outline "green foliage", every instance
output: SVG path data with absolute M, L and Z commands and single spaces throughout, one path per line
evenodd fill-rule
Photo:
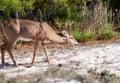
M 0 0 L 0 5 L 1 3 L 0 8 L 0 10 L 8 11 L 8 9 L 10 9 L 21 10 L 21 4 L 19 0 Z
M 79 43 L 82 38 L 82 36 L 79 31 L 80 30 L 75 29 L 77 30 L 73 30 L 71 31 L 74 38 L 75 38 Z
M 4 17 L 3 19 L 11 17 L 11 15 L 14 11 L 16 14 L 16 10 L 19 14 L 19 18 L 25 18 L 33 20 L 42 21 L 51 21 L 56 18 L 67 20 L 74 20 L 79 19 L 78 16 L 79 16 L 81 12 L 81 8 L 82 0 L 72 1 L 74 0 L 46 0 L 48 1 L 44 0 L 0 0 L 0 10 L 2 13 L 0 15 Z
M 74 28 L 76 29 L 72 31 L 73 36 L 75 37 L 77 41 L 82 42 L 88 41 L 94 39 L 95 35 L 92 31 L 99 33 L 99 39 L 109 39 L 114 37 L 114 33 L 111 28 L 105 28 L 106 27 L 110 27 L 113 25 L 109 26 L 105 26 L 112 22 L 108 22 L 108 16 L 109 18 L 109 19 L 113 16 L 111 14 L 108 10 L 109 6 L 107 5 L 108 6 L 104 5 L 103 7 L 102 1 L 105 2 L 102 0 L 100 0 L 99 3 L 96 4 L 92 3 L 94 4 L 90 4 L 93 5 L 92 11 L 86 6 L 87 0 L 0 0 L 0 20 L 3 19 L 7 19 L 11 17 L 17 17 L 17 11 L 18 13 L 18 18 L 31 19 L 31 20 L 40 21 L 46 21 L 50 22 L 54 24 L 54 21 L 60 25 L 60 26 L 65 25 L 66 22 L 74 22 L 79 23 L 76 25 L 78 26 Z M 109 2 L 110 2 L 110 8 L 111 6 L 112 8 L 112 4 L 111 1 L 113 0 L 105 0 Z M 82 30 L 83 29 L 86 29 L 86 31 Z M 99 30 L 101 32 L 96 32 Z M 90 0 L 92 1 L 94 2 L 94 0 Z M 83 28 L 81 29 L 79 27 Z M 115 2 L 114 4 L 116 4 Z M 103 28 L 101 28 L 102 26 Z M 109 20 L 110 21 L 112 20 Z
M 72 30 L 72 34 L 77 41 L 80 42 L 86 42 L 91 40 L 94 39 L 95 35 L 93 32 L 88 30 L 89 31 L 82 32 L 76 29 L 77 30 Z
M 91 31 L 87 30 L 89 31 L 84 32 L 84 41 L 88 41 L 93 39 L 95 36 L 95 34 Z
M 110 25 L 105 26 L 101 27 L 100 31 L 99 29 L 99 34 L 98 39 L 102 39 L 102 40 L 106 39 L 110 39 L 116 36 L 115 35 L 115 34 Z
M 28 1 L 24 0 L 0 0 L 0 10 L 2 13 L 1 12 L 0 17 L 4 19 L 9 18 L 10 18 L 14 11 L 14 14 L 16 14 L 16 12 L 19 12 L 21 14 L 24 12 L 26 12 L 24 11 L 29 9 L 32 10 L 33 8 L 33 4 L 35 0 L 26 0 Z M 13 15 L 15 16 L 17 15 Z

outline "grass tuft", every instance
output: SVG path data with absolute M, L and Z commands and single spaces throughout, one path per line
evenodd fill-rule
M 112 26 L 106 25 L 108 26 L 104 26 L 99 30 L 99 34 L 98 39 L 103 40 L 114 38 L 116 36 L 114 32 L 111 27 Z
M 78 30 L 72 30 L 72 34 L 77 41 L 80 42 L 86 42 L 91 40 L 94 39 L 95 35 L 93 32 L 88 30 L 89 31 L 82 32 Z

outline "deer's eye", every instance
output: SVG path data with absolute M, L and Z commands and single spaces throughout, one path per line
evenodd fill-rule
M 68 32 L 69 35 L 72 35 L 71 32 Z
M 74 39 L 71 35 L 70 39 Z

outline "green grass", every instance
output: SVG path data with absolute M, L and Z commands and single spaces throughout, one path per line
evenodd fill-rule
M 82 37 L 82 36 L 79 30 L 77 29 L 73 30 L 72 29 L 72 34 L 75 39 L 79 42 L 80 42 L 80 41 Z
M 72 30 L 72 34 L 75 39 L 79 42 L 86 42 L 91 40 L 94 39 L 95 35 L 93 32 L 88 30 L 89 31 L 82 32 L 76 29 L 77 30 Z
M 71 31 L 74 38 L 79 42 L 86 42 L 97 39 L 98 40 L 108 40 L 114 38 L 116 35 L 114 31 L 112 30 L 112 26 L 110 25 L 105 25 L 107 26 L 103 26 L 99 28 L 97 28 L 99 29 L 94 32 L 90 31 L 92 30 L 87 30 L 83 32 L 82 32 L 78 29 L 77 28 Z
M 94 32 L 90 31 L 87 31 L 83 33 L 84 39 L 84 41 L 88 41 L 93 40 L 95 36 Z
M 98 36 L 99 34 L 98 39 L 103 40 L 110 39 L 115 37 L 115 34 L 111 27 L 111 26 L 108 25 L 106 26 L 101 27 L 101 28 L 98 33 L 99 33 Z

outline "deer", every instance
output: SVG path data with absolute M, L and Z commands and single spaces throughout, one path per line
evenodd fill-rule
M 63 37 L 59 36 L 53 28 L 46 22 L 38 22 L 30 20 L 23 19 L 19 19 L 11 18 L 5 21 L 0 24 L 0 30 L 4 37 L 4 42 L 1 46 L 1 56 L 2 68 L 5 68 L 5 51 L 7 51 L 10 56 L 10 57 L 12 60 L 13 64 L 17 67 L 18 65 L 14 57 L 12 52 L 15 45 L 16 45 L 17 41 L 21 40 L 24 41 L 33 41 L 34 43 L 34 49 L 33 56 L 32 60 L 31 65 L 33 65 L 35 60 L 36 54 L 36 52 L 40 45 L 42 46 L 47 59 L 48 64 L 50 64 L 51 63 L 49 59 L 48 53 L 47 52 L 46 41 L 52 41 L 60 43 L 65 43 L 78 44 L 78 43 L 71 34 L 70 36 L 66 30 L 64 30 L 62 31 Z

